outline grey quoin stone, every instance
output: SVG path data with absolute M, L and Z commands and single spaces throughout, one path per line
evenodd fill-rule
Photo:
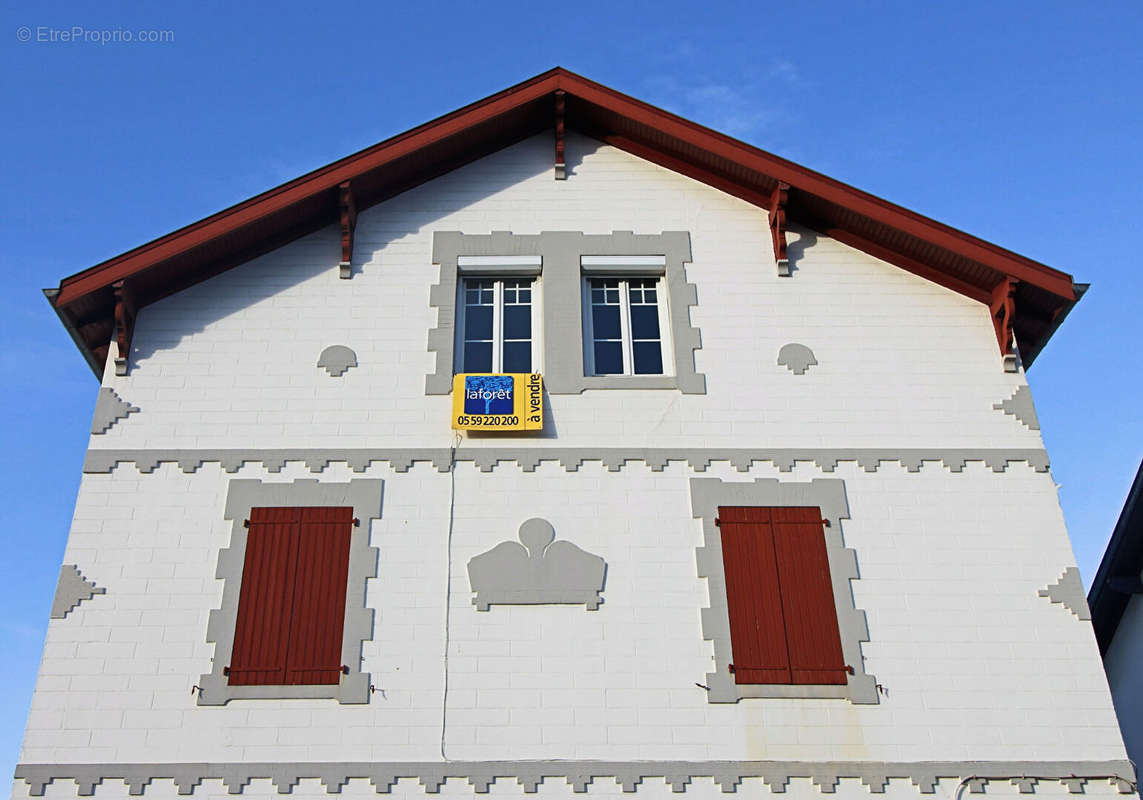
M 1051 602 L 1061 604 L 1074 614 L 1079 620 L 1091 620 L 1091 615 L 1086 600 L 1079 571 L 1077 567 L 1067 567 L 1055 583 L 1039 590 L 1039 596 L 1049 598 Z
M 490 604 L 586 604 L 590 610 L 598 610 L 605 577 L 606 565 L 603 558 L 586 552 L 568 541 L 554 541 L 554 528 L 545 519 L 533 518 L 523 523 L 518 531 L 521 544 L 510 541 L 502 542 L 490 550 L 471 559 L 468 564 L 470 583 L 475 596 L 473 602 L 481 612 L 489 610 Z
M 76 607 L 84 601 L 91 599 L 94 595 L 106 593 L 106 589 L 85 578 L 75 565 L 66 564 L 61 567 L 59 580 L 50 615 L 54 619 L 63 619 Z
M 800 375 L 805 373 L 809 367 L 818 364 L 812 351 L 808 346 L 798 343 L 789 343 L 782 346 L 779 352 L 777 363 L 788 368 L 795 374 Z
M 1020 385 L 1011 397 L 1004 401 L 993 405 L 993 409 L 1002 411 L 1006 414 L 1013 416 L 1031 430 L 1039 430 L 1040 426 L 1035 410 L 1030 389 L 1027 385 Z
M 91 434 L 104 434 L 120 420 L 140 410 L 121 399 L 111 387 L 101 387 L 93 416 Z
M 333 345 L 325 348 L 320 355 L 317 364 L 318 368 L 324 368 L 332 377 L 341 377 L 349 368 L 358 366 L 355 352 L 351 348 L 341 345 Z

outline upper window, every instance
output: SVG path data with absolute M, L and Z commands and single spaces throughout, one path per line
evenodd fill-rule
M 343 672 L 342 657 L 349 559 L 354 509 L 350 507 L 259 507 L 251 508 L 231 660 L 226 672 L 230 686 L 271 685 L 275 686 L 339 684 Z
M 729 666 L 736 684 L 846 685 L 849 671 L 844 659 L 833 592 L 821 510 L 816 507 L 719 507 L 717 523 L 721 536 L 733 662 Z
M 538 369 L 538 353 L 533 298 L 534 293 L 533 278 L 481 278 L 464 278 L 461 284 L 462 299 L 458 324 L 461 339 L 459 371 L 466 373 L 530 373 Z
M 666 328 L 665 307 L 660 301 L 661 279 L 653 277 L 591 277 L 586 279 L 587 307 L 585 326 L 587 373 L 591 375 L 661 375 L 666 373 L 665 366 L 663 333 Z

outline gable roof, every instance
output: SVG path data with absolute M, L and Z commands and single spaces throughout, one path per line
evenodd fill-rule
M 366 208 L 523 139 L 555 127 L 555 94 L 563 92 L 565 126 L 767 209 L 778 185 L 788 184 L 787 217 L 816 231 L 989 305 L 1008 280 L 1014 281 L 1012 325 L 1024 364 L 1028 367 L 1082 293 L 1071 276 L 557 67 L 493 95 L 337 161 L 62 280 L 58 288 L 44 291 L 96 375 L 100 376 L 116 326 L 113 284 L 127 280 L 134 308 L 147 305 L 339 220 L 339 185 L 351 180 L 356 209 Z

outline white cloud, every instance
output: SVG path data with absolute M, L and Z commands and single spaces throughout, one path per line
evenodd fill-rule
M 671 51 L 661 75 L 647 81 L 651 102 L 707 126 L 736 137 L 756 141 L 778 137 L 795 123 L 796 94 L 805 90 L 804 83 L 796 64 L 783 58 L 774 57 L 763 63 L 740 67 L 736 75 L 712 77 L 702 68 L 703 54 L 694 44 L 684 41 Z

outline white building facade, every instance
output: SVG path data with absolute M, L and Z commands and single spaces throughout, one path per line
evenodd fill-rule
M 933 280 L 939 269 L 811 219 L 809 199 L 767 209 L 712 179 L 598 130 L 596 86 L 558 69 L 538 97 L 556 96 L 556 165 L 550 129 L 521 137 L 370 203 L 343 192 L 337 217 L 281 244 L 264 235 L 261 253 L 179 283 L 172 258 L 131 274 L 120 261 L 102 286 L 86 271 L 51 298 L 83 350 L 89 329 L 76 310 L 92 296 L 115 305 L 107 350 L 84 350 L 103 375 L 88 453 L 12 797 L 349 795 L 749 796 L 1128 793 L 1135 791 L 1024 372 L 1027 352 L 997 340 L 1039 295 L 1016 295 L 1015 313 L 957 290 L 964 276 Z M 545 388 L 541 431 L 459 432 L 450 427 L 453 373 L 541 373 Z M 329 179 L 367 193 L 368 179 Z

